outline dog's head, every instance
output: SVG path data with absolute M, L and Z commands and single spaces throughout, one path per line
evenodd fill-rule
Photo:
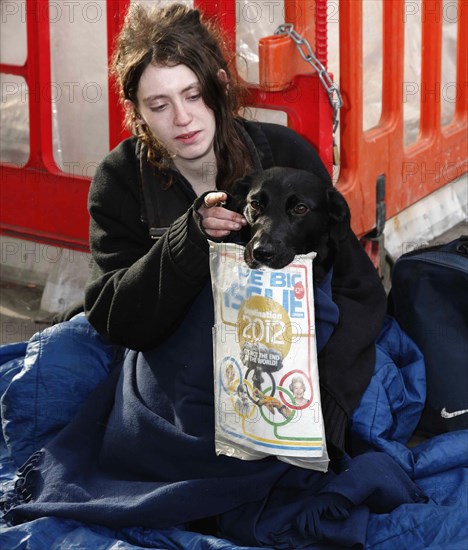
M 322 278 L 331 267 L 339 242 L 349 231 L 350 215 L 348 205 L 340 193 L 313 173 L 297 169 L 276 167 L 244 178 L 235 183 L 233 194 L 240 212 L 241 210 L 250 225 L 250 239 L 246 246 L 244 256 L 247 265 L 253 269 L 264 266 L 274 269 L 281 269 L 290 263 L 296 254 L 303 254 L 314 251 L 318 254 L 314 263 L 317 279 Z

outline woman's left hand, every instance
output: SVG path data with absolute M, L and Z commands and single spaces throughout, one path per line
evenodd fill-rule
M 204 204 L 199 208 L 197 212 L 201 216 L 202 220 L 201 224 L 205 232 L 210 236 L 216 238 L 223 238 L 227 236 L 233 231 L 238 231 L 247 224 L 245 218 L 240 214 L 227 209 L 222 206 L 228 197 L 225 192 L 211 192 L 206 195 L 204 199 Z

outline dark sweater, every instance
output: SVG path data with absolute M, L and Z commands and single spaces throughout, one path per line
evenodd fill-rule
M 192 207 L 196 197 L 188 182 L 180 176 L 169 189 L 159 192 L 159 220 L 168 229 L 161 238 L 154 240 L 149 236 L 148 217 L 145 212 L 142 187 L 147 181 L 149 173 L 154 175 L 154 184 L 159 185 L 157 174 L 137 152 L 136 138 L 129 138 L 113 150 L 100 165 L 93 180 L 89 195 L 90 227 L 90 242 L 94 265 L 85 295 L 85 310 L 92 325 L 111 342 L 136 350 L 150 350 L 164 342 L 181 322 L 209 276 L 208 243 Z M 334 268 L 333 297 L 340 309 L 340 323 L 319 358 L 319 365 L 322 394 L 322 405 L 328 442 L 343 450 L 345 429 L 349 415 L 359 401 L 373 373 L 375 356 L 374 342 L 380 330 L 386 307 L 386 298 L 378 275 L 352 231 L 343 241 Z M 280 125 L 243 122 L 244 138 L 254 158 L 254 164 L 272 165 L 310 170 L 331 181 L 314 148 L 291 130 Z

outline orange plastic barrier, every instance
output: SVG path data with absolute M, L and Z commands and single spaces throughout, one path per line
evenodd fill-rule
M 341 170 L 338 186 L 350 203 L 355 233 L 363 236 L 377 226 L 377 212 L 382 212 L 381 202 L 386 201 L 386 217 L 392 216 L 443 185 L 463 174 L 467 169 L 468 4 L 466 0 L 458 0 L 458 19 L 456 97 L 455 114 L 450 124 L 440 127 L 440 71 L 441 65 L 443 6 L 442 0 L 422 0 L 422 64 L 421 87 L 422 91 L 420 133 L 416 142 L 406 149 L 403 142 L 404 0 L 383 0 L 383 81 L 382 114 L 378 125 L 368 131 L 363 131 L 362 18 L 362 0 L 340 1 L 340 43 L 341 89 L 344 101 L 341 113 Z M 14 236 L 76 248 L 86 249 L 88 245 L 88 218 L 86 203 L 89 180 L 62 173 L 53 159 L 51 103 L 47 94 L 31 93 L 29 106 L 30 128 L 30 158 L 24 167 L 2 164 L 0 168 L 1 196 L 0 231 Z M 249 104 L 257 107 L 285 111 L 288 116 L 288 124 L 315 146 L 330 171 L 332 167 L 332 112 L 327 95 L 317 75 L 302 58 L 290 37 L 276 35 L 262 39 L 260 47 L 261 85 L 249 85 Z M 1 65 L 0 72 L 23 76 L 30 90 L 46 89 L 51 84 L 48 0 L 26 0 L 28 58 L 24 66 Z M 285 20 L 294 24 L 296 30 L 308 40 L 320 62 L 327 66 L 327 0 L 285 0 Z M 230 47 L 234 50 L 236 42 L 236 0 L 194 0 L 194 5 L 218 20 L 227 35 Z M 113 147 L 126 135 L 122 130 L 122 117 L 114 87 L 109 83 L 109 146 Z M 109 53 L 130 0 L 106 0 Z M 376 188 L 385 180 L 385 188 Z
M 50 89 L 52 83 L 51 76 L 49 16 L 49 0 L 27 0 L 25 10 L 27 30 L 27 59 L 23 66 L 0 64 L 0 72 L 20 76 L 24 78 L 28 87 L 30 154 L 26 165 L 21 167 L 4 163 L 0 164 L 1 205 L 0 216 L 0 232 L 14 236 L 84 250 L 88 248 L 88 217 L 86 206 L 89 183 L 87 178 L 72 176 L 61 171 L 54 159 L 53 148 L 51 95 L 43 92 Z
M 357 234 L 363 235 L 376 227 L 377 192 L 375 183 L 385 177 L 386 217 L 391 217 L 467 171 L 468 145 L 467 105 L 468 101 L 468 1 L 458 0 L 458 24 L 455 116 L 449 125 L 441 127 L 441 70 L 443 7 L 442 0 L 422 0 L 422 53 L 420 131 L 416 143 L 404 148 L 403 110 L 405 1 L 401 0 L 383 0 L 383 79 L 382 112 L 378 125 L 363 132 L 363 105 L 362 0 L 354 0 L 349 2 L 340 2 L 340 85 L 344 102 L 341 112 L 341 168 L 338 187 L 350 204 L 353 218 L 353 228 Z
M 108 89 L 109 97 L 108 107 L 109 111 L 109 146 L 110 150 L 117 146 L 121 141 L 129 136 L 128 132 L 124 129 L 123 124 L 124 113 L 120 103 L 116 85 L 113 79 L 109 77 L 109 85 Z M 131 0 L 107 0 L 107 39 L 108 46 L 107 50 L 109 63 L 110 64 L 115 38 L 123 24 L 124 18 Z
M 294 77 L 299 74 L 311 72 L 311 67 L 299 54 L 293 41 L 287 35 L 273 35 L 259 39 L 259 80 L 263 89 L 267 91 L 280 91 L 289 87 Z M 315 0 L 285 0 L 284 11 L 285 23 L 292 23 L 296 31 L 312 45 L 315 45 L 315 16 L 316 4 Z
M 287 115 L 288 126 L 295 130 L 315 146 L 328 170 L 332 172 L 333 143 L 332 139 L 333 115 L 327 94 L 320 81 L 319 77 L 310 64 L 303 60 L 293 41 L 287 35 L 273 35 L 259 39 L 259 85 L 248 84 L 248 105 L 259 108 L 282 111 Z M 327 62 L 327 0 L 284 0 L 284 23 L 291 23 L 299 34 L 308 41 L 320 63 L 325 66 Z M 231 50 L 235 52 L 236 36 L 236 18 L 243 14 L 236 14 L 236 0 L 194 0 L 194 5 L 202 10 L 206 16 L 214 18 L 221 25 Z M 252 6 L 261 8 L 262 4 L 253 2 Z
M 88 249 L 88 215 L 86 207 L 89 179 L 63 173 L 55 162 L 53 152 L 51 94 L 31 93 L 29 105 L 30 135 L 30 156 L 25 166 L 0 163 L 1 196 L 0 232 L 11 236 L 83 250 Z M 330 170 L 332 150 L 331 141 L 331 111 L 327 97 L 316 74 L 311 74 L 309 65 L 302 61 L 292 42 L 288 39 L 287 50 L 291 52 L 291 67 L 295 67 L 293 73 L 289 72 L 285 83 L 287 87 L 279 92 L 271 92 L 260 86 L 249 86 L 249 105 L 286 111 L 290 125 L 316 146 Z M 26 81 L 29 90 L 47 90 L 51 85 L 49 10 L 49 0 L 26 0 L 25 8 L 28 48 L 27 60 L 23 66 L 1 65 L 0 72 L 22 76 Z M 287 20 L 306 31 L 309 39 L 315 38 L 316 53 L 322 63 L 326 63 L 326 0 L 286 0 L 285 13 Z M 226 34 L 230 49 L 235 52 L 236 36 L 236 0 L 194 0 L 194 5 L 204 11 L 207 16 L 216 18 Z M 112 148 L 128 135 L 122 128 L 123 116 L 113 82 L 109 81 L 109 147 Z M 121 25 L 130 0 L 106 0 L 108 51 L 110 55 L 115 37 Z M 299 69 L 301 62 L 310 73 L 295 76 L 288 87 L 289 80 Z M 318 16 L 313 24 L 309 21 L 313 4 Z

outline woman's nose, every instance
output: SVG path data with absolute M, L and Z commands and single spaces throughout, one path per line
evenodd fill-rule
M 178 126 L 186 126 L 191 122 L 192 118 L 189 110 L 183 105 L 176 105 L 174 112 L 174 123 Z

